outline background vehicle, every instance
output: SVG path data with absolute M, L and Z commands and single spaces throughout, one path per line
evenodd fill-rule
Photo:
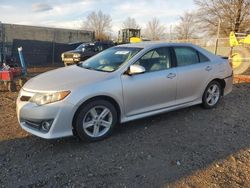
M 64 52 L 61 56 L 65 66 L 66 66 L 79 63 L 81 61 L 83 61 L 104 50 L 115 45 L 114 44 L 112 41 L 96 41 L 98 42 L 88 43 L 83 43 L 80 45 L 75 49 L 71 51 Z
M 237 33 L 231 32 L 230 35 L 230 45 L 231 49 L 230 54 L 230 60 L 232 64 L 234 70 L 234 74 L 246 74 L 250 73 L 250 34 L 241 33 Z M 241 36 L 239 40 L 238 40 L 236 36 Z
M 128 29 L 123 29 L 118 32 L 118 42 L 119 44 L 132 43 L 141 42 L 141 30 L 139 29 L 134 29 L 126 28 Z

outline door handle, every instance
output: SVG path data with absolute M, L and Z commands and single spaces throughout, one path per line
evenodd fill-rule
M 176 74 L 174 73 L 169 73 L 167 76 L 167 78 L 174 79 L 172 78 L 176 77 Z
M 208 66 L 204 69 L 207 71 L 213 70 L 212 69 L 212 67 L 210 66 Z

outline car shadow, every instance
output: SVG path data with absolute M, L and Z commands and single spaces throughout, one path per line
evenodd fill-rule
M 237 90 L 223 99 L 215 109 L 208 110 L 202 109 L 200 105 L 195 106 L 134 121 L 121 125 L 110 138 L 99 142 L 83 142 L 74 137 L 52 140 L 46 140 L 31 136 L 4 141 L 0 142 L 0 184 L 9 187 L 27 186 L 34 187 L 38 186 L 45 187 L 77 186 L 96 187 L 161 187 L 173 183 L 198 171 L 203 170 L 216 162 L 220 162 L 239 151 L 250 147 L 250 137 L 249 100 L 245 100 L 250 97 L 249 91 L 250 85 L 239 84 Z

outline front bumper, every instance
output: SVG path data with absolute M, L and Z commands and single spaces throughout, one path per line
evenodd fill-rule
M 35 104 L 28 101 L 22 101 L 21 98 L 22 96 L 31 97 L 36 93 L 21 90 L 19 95 L 17 99 L 17 103 L 16 107 L 18 120 L 21 127 L 26 131 L 34 135 L 47 139 L 51 139 L 63 137 L 72 136 L 73 134 L 72 129 L 72 122 L 74 114 L 74 106 L 66 101 L 65 100 L 45 105 L 39 106 Z M 49 131 L 45 131 L 40 129 L 39 127 L 33 126 L 31 122 L 42 122 L 47 120 L 51 121 L 51 125 Z
M 65 64 L 69 65 L 76 64 L 81 61 L 81 58 L 80 57 L 76 58 L 72 58 L 74 57 L 70 58 L 63 58 L 62 60 L 64 63 Z

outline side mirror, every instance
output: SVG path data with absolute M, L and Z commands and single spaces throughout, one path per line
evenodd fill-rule
M 139 65 L 135 65 L 135 63 L 133 66 L 132 64 L 129 68 L 127 72 L 129 75 L 140 74 L 145 72 L 146 71 L 144 67 Z

